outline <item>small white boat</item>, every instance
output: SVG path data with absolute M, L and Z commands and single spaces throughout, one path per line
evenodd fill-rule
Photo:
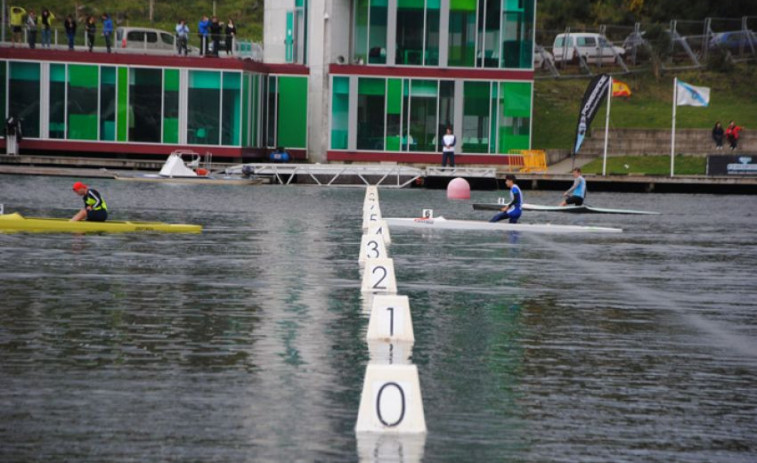
M 605 227 L 550 224 L 535 224 L 499 222 L 492 223 L 483 221 L 447 219 L 441 216 L 440 217 L 402 218 L 383 218 L 389 227 L 425 229 L 458 230 L 505 231 L 518 231 L 543 233 L 621 233 L 623 229 Z
M 647 215 L 659 215 L 660 212 L 623 209 L 599 208 L 586 205 L 576 206 L 572 205 L 564 206 L 553 206 L 524 203 L 521 208 L 525 210 L 547 212 L 587 213 L 622 214 Z M 499 210 L 505 205 L 496 203 L 473 203 L 473 210 Z
M 219 175 L 211 174 L 210 169 L 211 154 L 207 152 L 205 160 L 205 167 L 199 167 L 202 160 L 200 154 L 187 150 L 178 150 L 171 153 L 158 174 L 120 175 L 115 176 L 116 180 L 148 182 L 157 182 L 187 184 L 213 184 L 236 185 L 248 185 L 264 183 L 265 179 L 228 175 Z

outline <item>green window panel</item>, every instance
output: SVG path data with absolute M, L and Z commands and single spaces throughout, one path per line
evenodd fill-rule
M 334 77 L 332 83 L 332 114 L 331 149 L 348 149 L 349 113 L 349 77 Z
M 7 61 L 0 61 L 0 110 L 2 113 L 3 120 L 7 120 L 6 107 L 7 97 L 6 93 L 7 71 Z
M 249 140 L 250 132 L 250 121 L 249 112 L 251 108 L 250 97 L 250 86 L 251 74 L 244 74 L 243 77 L 242 100 L 242 125 L 243 129 L 242 134 L 242 146 L 250 146 Z
M 189 71 L 189 81 L 187 109 L 187 140 L 189 144 L 212 145 L 218 145 L 220 141 L 221 109 L 221 73 L 216 71 Z
M 98 96 L 100 87 L 99 66 L 89 65 L 72 65 L 68 65 L 68 115 L 67 138 L 73 140 L 98 140 Z
M 68 139 L 77 140 L 97 140 L 97 132 L 98 118 L 97 114 L 69 114 L 68 123 Z
M 358 82 L 357 133 L 357 149 L 370 150 L 384 150 L 385 142 L 385 104 L 386 80 L 379 78 L 359 78 Z
M 476 10 L 478 0 L 450 0 L 450 10 L 455 11 L 468 11 L 475 12 Z
M 355 57 L 366 61 L 368 56 L 368 30 L 369 10 L 370 0 L 357 0 L 355 8 L 355 23 L 354 27 L 355 35 L 354 41 L 355 53 Z
M 75 65 L 71 64 L 68 69 L 69 75 L 69 85 L 75 87 L 98 88 L 99 84 L 99 67 L 90 65 Z
M 370 4 L 370 20 L 368 40 L 368 63 L 375 64 L 386 64 L 387 35 L 388 13 L 387 1 L 381 1 L 373 0 Z
M 119 67 L 117 70 L 117 108 L 116 112 L 117 116 L 117 140 L 126 142 L 128 137 L 129 117 L 130 112 L 129 109 L 128 100 L 129 86 L 128 67 Z
M 223 85 L 222 96 L 223 100 L 222 109 L 222 133 L 221 144 L 229 146 L 240 146 L 241 104 L 241 73 L 237 72 L 223 72 Z
M 116 68 L 109 66 L 100 67 L 100 139 L 106 141 L 114 141 L 116 138 L 116 113 L 117 99 L 116 76 Z
M 178 69 L 164 69 L 163 115 L 163 132 L 162 137 L 163 143 L 176 144 L 179 142 L 179 96 L 180 74 Z
M 405 99 L 409 114 L 407 121 L 409 136 L 406 141 L 408 151 L 420 151 L 427 152 L 436 150 L 436 139 L 438 134 L 437 113 L 438 81 L 412 80 L 410 84 L 410 97 Z
M 425 9 L 425 0 L 397 0 L 397 8 L 408 8 Z
M 472 10 L 460 8 L 450 10 L 449 15 L 448 61 L 449 66 L 468 67 L 473 67 L 475 63 L 475 43 L 476 37 L 475 28 L 477 16 L 474 3 Z
M 260 142 L 260 118 L 261 96 L 261 77 L 258 75 L 254 75 L 252 81 L 252 88 L 251 90 L 253 99 L 252 108 L 252 116 L 251 125 L 252 127 L 250 145 L 253 146 L 258 146 L 262 145 Z
M 306 148 L 307 144 L 308 77 L 295 77 L 283 76 L 278 78 L 279 92 L 279 101 L 277 119 L 277 145 L 288 148 Z
M 16 117 L 23 120 L 23 133 L 26 138 L 37 138 L 40 134 L 40 110 L 39 103 L 41 94 L 40 79 L 40 64 L 31 62 L 16 62 L 10 61 L 9 65 L 8 102 L 8 115 Z
M 403 103 L 403 79 L 388 79 L 387 84 L 387 100 L 386 104 L 387 108 L 387 134 L 385 144 L 385 150 L 390 151 L 400 151 L 401 147 L 402 135 L 401 119 Z
M 66 95 L 66 65 L 50 63 L 50 84 L 49 93 L 50 97 L 48 134 L 51 139 L 64 139 L 66 135 L 66 107 L 65 103 Z
M 510 82 L 500 84 L 499 119 L 499 153 L 506 153 L 514 149 L 530 149 L 531 92 L 532 88 L 532 83 Z
M 462 151 L 468 153 L 489 153 L 490 109 L 490 82 L 477 82 L 465 81 L 463 89 L 464 96 L 463 107 L 463 123 L 462 134 L 458 138 L 462 143 Z

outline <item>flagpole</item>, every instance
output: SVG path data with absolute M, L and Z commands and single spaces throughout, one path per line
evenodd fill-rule
M 608 148 L 609 122 L 610 118 L 611 101 L 613 88 L 613 79 L 614 78 L 610 77 L 608 89 L 605 128 L 604 150 L 603 161 L 603 166 L 602 175 L 605 176 L 606 174 L 607 154 Z
M 673 104 L 672 113 L 672 122 L 671 145 L 670 175 L 672 178 L 674 175 L 674 162 L 675 140 L 676 112 L 677 104 L 677 77 L 675 77 L 674 80 Z

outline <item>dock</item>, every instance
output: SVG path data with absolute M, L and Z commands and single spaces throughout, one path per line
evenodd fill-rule
M 349 187 L 374 185 L 384 188 L 415 188 L 444 189 L 452 178 L 462 177 L 466 179 L 474 190 L 506 190 L 504 176 L 512 171 L 499 170 L 494 167 L 468 167 L 410 166 L 393 163 L 359 164 L 255 163 L 238 164 L 213 163 L 213 171 L 231 174 L 240 173 L 270 179 L 270 183 L 280 185 L 303 184 L 332 187 Z M 158 172 L 163 164 L 165 159 L 132 159 L 35 155 L 0 155 L 0 174 L 57 176 L 87 178 L 113 178 L 125 172 Z M 592 191 L 651 193 L 757 194 L 757 177 L 741 176 L 655 176 L 631 175 L 585 175 Z M 565 190 L 572 184 L 573 178 L 569 173 L 555 172 L 516 172 L 519 186 L 525 190 Z

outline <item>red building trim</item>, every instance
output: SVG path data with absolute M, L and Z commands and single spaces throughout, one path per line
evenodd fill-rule
M 0 48 L 0 59 L 8 60 L 47 61 L 52 62 L 93 64 L 123 66 L 138 66 L 167 67 L 222 70 L 240 70 L 268 74 L 293 75 L 308 75 L 310 71 L 307 66 L 294 64 L 265 64 L 248 59 L 232 58 L 222 58 L 206 56 L 181 56 L 173 54 L 144 54 L 120 51 L 114 47 L 114 53 L 46 49 L 12 48 Z
M 356 65 L 348 65 L 330 64 L 329 69 L 330 74 L 387 77 L 416 77 L 423 78 L 456 79 L 509 80 L 523 80 L 530 81 L 534 79 L 534 70 L 505 70 L 482 68 L 447 68 L 392 66 Z
M 396 162 L 404 164 L 429 164 L 436 165 L 441 163 L 441 153 L 421 153 L 399 152 L 370 152 L 340 151 L 328 150 L 327 155 L 327 161 L 354 162 Z M 455 154 L 455 161 L 456 165 L 511 165 L 512 157 L 507 155 L 467 154 Z

